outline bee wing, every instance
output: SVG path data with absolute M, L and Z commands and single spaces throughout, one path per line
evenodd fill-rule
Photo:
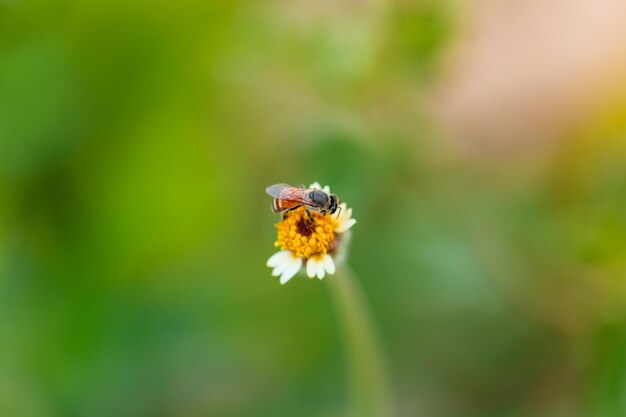
M 275 184 L 267 187 L 265 191 L 266 191 L 266 193 L 272 197 L 277 198 L 284 198 L 280 196 L 290 188 L 292 188 L 291 186 L 287 184 L 282 183 L 280 184 Z
M 308 197 L 309 189 L 298 187 L 294 187 L 287 184 L 275 184 L 266 188 L 266 193 L 271 196 L 282 200 L 295 201 L 308 205 L 313 206 L 316 204 Z

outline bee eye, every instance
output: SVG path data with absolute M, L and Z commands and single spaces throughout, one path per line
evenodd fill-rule
M 323 206 L 324 206 L 328 203 L 329 199 L 328 195 L 324 192 L 320 190 L 314 190 L 309 194 L 309 198 L 317 204 Z

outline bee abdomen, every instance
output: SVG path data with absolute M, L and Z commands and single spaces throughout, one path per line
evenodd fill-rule
M 284 200 L 278 198 L 274 198 L 273 201 L 272 208 L 274 212 L 283 212 L 287 210 L 294 209 L 299 206 L 301 205 L 301 203 L 296 201 Z
M 279 199 L 275 198 L 273 200 L 272 206 L 272 210 L 275 212 L 280 212 L 284 210 L 281 207 L 281 203 Z

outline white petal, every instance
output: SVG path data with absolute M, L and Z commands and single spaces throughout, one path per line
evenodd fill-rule
M 306 269 L 307 277 L 312 278 L 316 275 L 317 265 L 319 261 L 313 258 L 309 258 L 307 261 Z
M 315 182 L 311 184 L 309 188 L 317 189 L 321 189 L 322 188 L 320 184 L 317 182 Z
M 330 194 L 330 187 L 327 185 L 326 185 L 321 189 L 328 194 Z
M 349 229 L 356 223 L 356 219 L 349 219 L 341 223 L 340 221 L 340 223 L 335 230 L 336 233 L 343 233 L 347 231 Z
M 325 271 L 323 262 L 319 262 L 319 264 L 316 271 L 316 274 L 319 280 L 323 279 L 325 275 Z
M 294 276 L 298 273 L 302 265 L 302 260 L 301 258 L 297 258 L 297 260 L 290 264 L 289 268 L 286 269 L 283 273 L 280 278 L 280 284 L 283 285 L 287 282 Z
M 269 267 L 276 267 L 281 264 L 290 259 L 292 255 L 290 250 L 284 250 L 279 252 L 278 252 L 271 256 L 268 260 L 266 264 Z
M 288 269 L 295 263 L 296 263 L 301 260 L 295 256 L 292 252 L 288 251 L 288 256 L 287 256 L 282 259 L 282 263 L 281 263 L 274 268 L 272 272 L 272 276 L 276 276 L 280 275 Z
M 335 265 L 333 260 L 331 256 L 327 254 L 325 254 L 322 259 L 323 265 L 325 270 L 329 275 L 333 275 L 335 272 Z
M 285 262 L 281 264 L 274 268 L 271 274 L 273 276 L 278 276 L 282 274 L 290 265 L 290 262 Z

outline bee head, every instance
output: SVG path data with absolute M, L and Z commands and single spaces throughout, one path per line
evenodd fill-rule
M 339 201 L 336 195 L 335 194 L 331 194 L 329 198 L 330 199 L 329 203 L 328 210 L 331 215 L 335 213 L 337 209 Z

